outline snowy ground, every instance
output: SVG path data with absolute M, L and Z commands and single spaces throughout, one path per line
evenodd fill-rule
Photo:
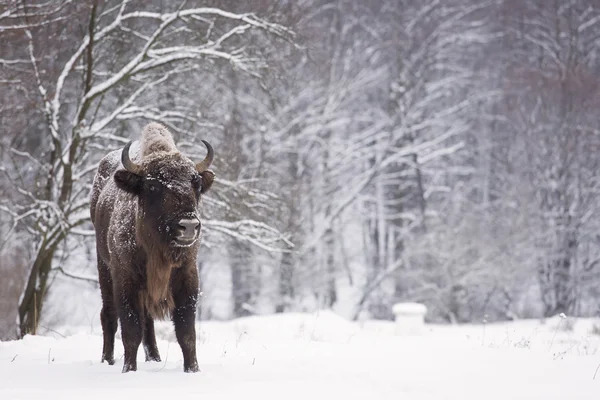
M 392 323 L 371 321 L 351 324 L 327 311 L 313 314 L 294 314 L 247 318 L 226 322 L 203 322 L 199 328 L 198 356 L 201 372 L 197 374 L 182 373 L 182 357 L 170 326 L 165 323 L 156 327 L 163 363 L 143 363 L 143 349 L 139 353 L 139 371 L 121 375 L 123 345 L 118 340 L 116 346 L 117 365 L 100 364 L 101 334 L 98 327 L 66 327 L 45 336 L 27 337 L 22 340 L 0 343 L 0 399 L 100 399 L 175 398 L 191 395 L 206 399 L 250 399 L 256 396 L 262 399 L 478 399 L 600 399 L 600 336 L 591 333 L 593 321 L 579 319 L 571 330 L 563 330 L 569 323 L 555 319 L 544 322 L 533 321 L 475 326 L 429 326 L 421 336 L 396 336 Z

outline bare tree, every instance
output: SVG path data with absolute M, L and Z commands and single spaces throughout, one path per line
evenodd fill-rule
M 279 25 L 273 24 L 249 14 L 237 14 L 211 7 L 181 8 L 161 12 L 145 11 L 130 0 L 114 2 L 91 1 L 76 5 L 69 2 L 22 5 L 16 3 L 2 13 L 1 33 L 21 37 L 28 45 L 21 51 L 15 50 L 0 59 L 3 65 L 20 64 L 29 69 L 29 81 L 23 77 L 17 83 L 27 92 L 37 91 L 36 103 L 45 119 L 39 134 L 43 136 L 43 150 L 40 154 L 18 153 L 27 159 L 37 160 L 39 173 L 32 185 L 21 185 L 16 176 L 11 177 L 20 197 L 10 204 L 3 205 L 3 209 L 12 215 L 15 226 L 24 223 L 36 241 L 34 258 L 19 308 L 21 333 L 35 333 L 53 261 L 60 243 L 70 234 L 90 234 L 81 228 L 88 220 L 88 201 L 89 179 L 98 158 L 90 149 L 95 148 L 107 149 L 125 141 L 119 128 L 121 121 L 140 117 L 175 122 L 194 117 L 176 110 L 162 110 L 148 101 L 160 86 L 181 74 L 187 74 L 199 68 L 199 62 L 224 61 L 252 75 L 260 61 L 246 55 L 241 44 L 231 40 L 256 28 L 288 39 L 292 33 Z M 48 38 L 43 35 L 45 25 L 64 26 L 68 17 L 74 16 L 87 20 L 84 30 L 75 41 L 74 50 L 57 49 L 51 60 L 39 54 L 47 54 Z M 60 59 L 55 76 L 45 73 L 47 65 Z M 217 29 L 222 20 L 231 22 L 226 30 Z M 114 50 L 115 42 L 128 44 L 120 49 Z M 204 31 L 204 37 L 195 33 Z
M 599 10 L 592 0 L 547 1 L 405 0 L 198 1 L 188 0 L 182 4 L 117 0 L 115 1 L 1 2 L 0 39 L 11 45 L 0 48 L 0 98 L 14 100 L 0 104 L 0 123 L 9 132 L 0 139 L 2 209 L 3 259 L 27 243 L 32 266 L 20 310 L 23 333 L 36 324 L 47 287 L 57 273 L 87 282 L 96 278 L 73 260 L 88 258 L 87 192 L 96 161 L 109 150 L 120 147 L 146 120 L 158 120 L 173 129 L 180 149 L 191 155 L 204 151 L 197 139 L 206 135 L 216 148 L 217 189 L 205 199 L 207 214 L 203 274 L 219 292 L 230 291 L 223 316 L 330 308 L 352 318 L 365 311 L 378 318 L 389 318 L 392 303 L 405 300 L 426 302 L 432 320 L 455 322 L 542 316 L 562 312 L 590 315 L 598 310 L 600 245 L 598 236 L 597 119 L 597 94 Z M 22 278 L 11 272 L 11 292 Z
M 519 87 L 508 86 L 505 109 L 510 123 L 509 127 L 523 147 L 520 175 L 527 178 L 531 189 L 522 193 L 537 205 L 533 222 L 537 230 L 534 235 L 535 261 L 545 315 L 550 316 L 562 312 L 571 314 L 580 312 L 578 301 L 597 265 L 598 254 L 595 249 L 597 245 L 597 224 L 591 216 L 596 212 L 599 203 L 596 173 L 598 169 L 597 151 L 599 144 L 594 113 L 599 101 L 594 75 L 597 70 L 598 51 L 595 45 L 600 11 L 585 1 L 570 1 L 562 4 L 537 1 L 518 6 L 518 15 L 509 11 L 506 25 L 510 37 L 519 41 L 510 64 L 511 77 Z M 524 87 L 531 88 L 530 95 L 521 94 Z M 507 1 L 506 8 L 514 5 Z

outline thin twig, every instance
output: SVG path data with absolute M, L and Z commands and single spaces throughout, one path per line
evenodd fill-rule
M 556 336 L 558 330 L 564 318 L 565 319 L 566 319 L 566 315 L 563 313 L 559 314 L 559 316 L 560 319 L 559 322 L 556 327 L 554 333 L 548 350 L 550 351 L 553 345 L 554 340 Z
M 54 333 L 66 339 L 67 337 L 59 332 L 48 327 L 40 324 L 39 326 L 42 328 L 46 329 L 46 330 Z
M 163 370 L 166 366 L 168 359 L 170 345 L 170 341 L 168 341 L 167 352 L 165 358 L 165 360 L 162 366 L 162 367 L 155 371 L 153 372 L 158 372 Z
M 99 283 L 97 279 L 89 277 L 77 275 L 73 273 L 66 271 L 61 267 L 59 266 L 51 269 L 54 270 L 61 272 L 64 275 L 70 278 L 84 281 L 92 283 L 97 284 Z

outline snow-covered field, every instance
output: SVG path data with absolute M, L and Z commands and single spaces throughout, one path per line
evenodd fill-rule
M 533 321 L 458 327 L 427 325 L 425 333 L 417 336 L 395 336 L 393 323 L 372 321 L 351 323 L 329 312 L 293 314 L 244 318 L 228 322 L 204 322 L 199 325 L 198 356 L 201 372 L 197 374 L 183 374 L 181 353 L 168 322 L 157 325 L 162 363 L 143 363 L 143 349 L 138 352 L 138 372 L 121 374 L 123 349 L 119 339 L 116 344 L 116 366 L 99 363 L 102 343 L 99 324 L 86 327 L 64 327 L 44 336 L 28 336 L 21 341 L 0 342 L 0 399 L 112 399 L 165 398 L 240 399 L 387 399 L 544 399 L 600 399 L 600 336 L 591 333 L 593 320 L 577 320 L 572 329 L 565 329 L 571 322 L 554 319 L 545 322 Z

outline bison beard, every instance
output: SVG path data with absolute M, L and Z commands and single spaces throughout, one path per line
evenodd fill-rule
M 199 207 L 201 195 L 211 188 L 215 174 L 208 169 L 214 156 L 212 147 L 204 140 L 208 153 L 204 160 L 195 164 L 177 150 L 170 132 L 161 124 L 151 123 L 144 128 L 141 136 L 138 154 L 132 158 L 130 154 L 131 141 L 123 150 L 111 152 L 101 160 L 93 184 L 90 213 L 95 229 L 99 277 L 102 299 L 101 321 L 103 330 L 102 362 L 114 363 L 114 341 L 118 323 L 120 320 L 125 356 L 123 372 L 137 370 L 136 356 L 142 341 L 147 361 L 160 361 L 154 330 L 154 319 L 172 318 L 177 339 L 183 353 L 185 372 L 197 372 L 195 320 L 198 294 L 198 276 L 196 261 L 200 239 L 200 216 Z

